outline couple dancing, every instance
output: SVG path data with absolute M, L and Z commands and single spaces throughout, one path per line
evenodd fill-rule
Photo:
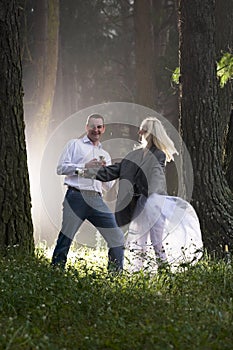
M 121 162 L 112 165 L 110 156 L 102 147 L 100 142 L 101 136 L 105 131 L 104 118 L 98 114 L 88 116 L 86 127 L 86 136 L 81 139 L 74 139 L 68 142 L 60 158 L 57 169 L 58 175 L 65 175 L 65 183 L 68 187 L 63 204 L 63 218 L 62 225 L 52 257 L 52 265 L 58 265 L 65 266 L 69 249 L 75 234 L 85 219 L 89 220 L 99 231 L 107 242 L 108 248 L 108 269 L 112 271 L 121 271 L 123 268 L 125 240 L 121 227 L 128 225 L 128 234 L 126 246 L 132 254 L 131 261 L 132 271 L 143 269 L 148 261 L 147 253 L 152 247 L 157 263 L 164 262 L 172 263 L 182 257 L 188 259 L 192 258 L 196 251 L 202 247 L 201 233 L 198 219 L 194 210 L 190 204 L 180 198 L 167 195 L 166 190 L 165 165 L 167 161 L 173 160 L 173 155 L 177 152 L 172 141 L 168 136 L 162 124 L 157 118 L 149 117 L 143 120 L 138 131 L 140 141 L 142 146 L 128 154 Z M 110 189 L 115 179 L 119 179 L 119 187 L 114 216 L 102 199 L 102 189 Z M 85 169 L 84 176 L 79 174 Z

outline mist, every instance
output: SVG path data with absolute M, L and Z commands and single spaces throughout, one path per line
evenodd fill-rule
M 180 144 L 180 138 L 178 133 L 169 121 L 160 114 L 149 108 L 132 103 L 116 102 L 110 102 L 89 107 L 71 115 L 62 122 L 50 134 L 41 150 L 37 149 L 34 145 L 39 144 L 36 139 L 28 143 L 28 162 L 32 202 L 32 214 L 34 226 L 34 232 L 35 242 L 45 242 L 49 247 L 54 244 L 61 227 L 62 211 L 62 204 L 66 189 L 63 183 L 65 177 L 56 175 L 56 169 L 59 157 L 66 143 L 71 139 L 82 137 L 85 133 L 85 125 L 87 116 L 93 113 L 99 113 L 105 117 L 106 131 L 103 135 L 102 140 L 103 148 L 110 153 L 113 162 L 121 160 L 125 155 L 139 145 L 138 141 L 137 132 L 139 126 L 142 120 L 147 116 L 154 116 L 160 119 L 163 123 L 174 141 L 177 148 L 183 147 L 182 151 L 186 164 L 186 169 L 189 169 L 186 175 L 186 187 L 191 192 L 183 193 L 184 186 L 182 186 L 183 176 L 181 169 L 180 156 L 175 159 L 173 171 L 169 171 L 168 186 L 170 194 L 176 194 L 184 198 L 189 200 L 191 196 L 193 183 L 192 164 L 185 146 Z M 75 238 L 76 243 L 90 247 L 104 246 L 105 242 L 94 227 L 86 221 L 81 227 Z M 114 211 L 117 191 L 114 189 L 104 195 L 104 198 L 111 210 Z
M 136 107 L 138 103 L 155 109 L 167 117 L 175 126 L 177 122 L 178 110 L 177 97 L 170 85 L 171 72 L 177 65 L 177 42 L 173 39 L 178 37 L 176 18 L 168 15 L 176 10 L 172 3 L 161 16 L 161 29 L 158 36 L 150 37 L 144 24 L 150 22 L 150 29 L 155 23 L 143 15 L 148 11 L 134 11 L 135 1 L 123 2 L 116 2 L 117 6 L 113 6 L 112 2 L 99 2 L 94 1 L 78 2 L 58 2 L 54 8 L 43 7 L 44 2 L 32 0 L 25 3 L 21 22 L 24 101 L 28 163 L 31 191 L 35 242 L 46 241 L 49 246 L 53 245 L 61 226 L 62 210 L 62 202 L 66 189 L 63 183 L 63 177 L 56 175 L 57 161 L 64 146 L 69 139 L 80 137 L 84 132 L 84 127 L 87 115 L 93 112 L 103 113 L 107 123 L 112 125 L 107 129 L 103 139 L 104 146 L 113 159 L 121 158 L 134 147 L 136 140 L 135 130 L 146 113 L 157 113 L 149 108 Z M 96 229 L 85 223 L 77 236 L 80 242 L 89 246 L 96 246 Z M 135 22 L 141 23 L 141 29 L 135 33 Z M 148 50 L 140 50 L 140 42 L 146 45 Z M 150 65 L 149 57 L 158 64 L 154 66 Z M 164 56 L 163 64 L 157 59 Z M 143 2 L 137 2 L 141 6 L 148 6 Z M 109 206 L 114 209 L 114 203 L 109 202 Z M 155 45 L 159 50 L 153 51 Z M 149 94 L 152 99 L 148 101 Z

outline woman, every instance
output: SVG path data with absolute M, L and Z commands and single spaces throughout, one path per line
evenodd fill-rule
M 157 118 L 151 117 L 147 117 L 141 124 L 139 131 L 144 159 L 151 153 L 154 155 L 154 163 L 150 160 L 152 171 L 147 173 L 147 181 L 149 185 L 148 198 L 143 194 L 138 199 L 133 218 L 129 226 L 129 232 L 127 245 L 131 253 L 132 271 L 136 271 L 148 267 L 153 263 L 151 249 L 155 253 L 157 265 L 165 262 L 174 264 L 183 261 L 190 261 L 201 257 L 202 241 L 200 228 L 198 218 L 192 206 L 187 202 L 177 197 L 167 195 L 164 191 L 166 185 L 165 168 L 166 162 L 174 160 L 173 155 L 178 153 L 173 142 L 167 134 L 161 122 Z M 157 171 L 160 166 L 160 172 Z

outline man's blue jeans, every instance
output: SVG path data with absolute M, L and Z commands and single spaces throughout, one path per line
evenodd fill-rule
M 108 253 L 109 263 L 109 269 L 115 265 L 115 270 L 123 270 L 124 250 L 124 235 L 121 229 L 117 225 L 114 214 L 110 210 L 103 200 L 101 196 L 97 193 L 85 191 L 78 191 L 70 187 L 67 191 L 63 204 L 63 216 L 62 227 L 57 240 L 56 246 L 53 253 L 52 261 L 52 265 L 58 265 L 65 267 L 69 250 L 74 237 L 79 228 L 86 219 L 93 224 L 99 231 L 107 243 L 109 249 Z

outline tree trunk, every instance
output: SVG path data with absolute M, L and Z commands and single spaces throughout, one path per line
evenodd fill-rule
M 190 154 L 193 165 L 194 177 L 193 204 L 199 216 L 205 246 L 209 252 L 216 251 L 220 253 L 225 242 L 233 246 L 233 234 L 232 230 L 233 222 L 233 197 L 223 173 L 222 160 L 222 129 L 218 103 L 216 69 L 216 58 L 214 37 L 215 31 L 215 0 L 179 0 L 180 58 L 180 110 L 182 135 Z
M 218 90 L 221 120 L 225 121 L 222 124 L 222 131 L 224 140 L 223 145 L 223 155 L 224 169 L 226 173 L 226 178 L 228 182 L 230 188 L 233 193 L 233 110 L 232 108 L 233 100 L 232 83 L 230 80 L 222 89 L 219 83 Z M 218 61 L 224 53 L 228 52 L 232 53 L 233 43 L 233 0 L 226 0 L 223 2 L 220 0 L 216 0 L 216 7 L 215 11 L 216 15 L 216 37 L 217 59 Z
M 225 151 L 226 149 L 225 156 L 226 154 L 224 166 L 226 173 L 226 178 L 228 182 L 228 184 L 232 192 L 233 192 L 233 106 L 232 104 L 230 116 L 230 120 L 228 126 L 227 134 L 226 139 L 226 146 Z
M 157 91 L 155 81 L 155 66 L 154 37 L 152 15 L 152 0 L 146 0 L 142 1 L 138 0 L 134 0 L 134 15 L 135 37 L 135 45 L 136 67 L 136 101 L 137 103 L 151 108 L 155 108 L 155 101 L 156 101 L 158 92 Z
M 36 3 L 35 13 L 37 13 L 35 27 L 35 41 L 36 47 L 34 59 L 36 69 L 37 83 L 35 94 L 35 103 L 36 107 L 35 114 L 33 118 L 32 135 L 33 133 L 33 143 L 36 139 L 41 146 L 40 150 L 44 145 L 50 120 L 53 103 L 57 72 L 58 52 L 58 41 L 59 19 L 59 0 L 41 0 Z
M 26 253 L 34 251 L 33 230 L 31 216 L 31 205 L 25 140 L 24 132 L 23 109 L 22 69 L 20 60 L 18 14 L 18 8 L 15 0 L 1 1 L 0 12 L 0 48 L 1 52 L 0 59 L 0 72 L 1 76 L 0 93 L 1 98 L 0 111 L 0 182 L 0 248 L 1 252 L 5 252 L 9 247 L 15 247 L 16 251 L 21 251 Z

